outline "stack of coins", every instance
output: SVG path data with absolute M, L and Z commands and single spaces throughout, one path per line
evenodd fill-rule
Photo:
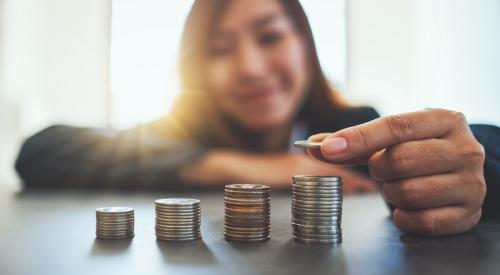
M 201 232 L 200 228 L 201 222 L 201 216 L 200 201 L 196 199 L 182 198 L 168 198 L 155 200 L 155 210 L 156 214 L 155 221 L 155 233 L 158 240 L 173 241 L 189 241 L 196 240 L 201 238 Z
M 253 242 L 260 241 L 264 241 L 270 239 L 270 187 L 265 185 L 249 184 L 234 184 L 225 186 L 225 224 L 224 231 L 225 239 L 231 241 Z
M 127 207 L 107 207 L 96 209 L 96 237 L 103 239 L 118 239 L 129 238 L 134 236 L 134 209 Z
M 311 243 L 338 243 L 342 242 L 341 222 L 343 197 L 342 192 L 342 181 L 340 177 L 330 176 L 294 176 L 292 187 L 292 223 L 293 239 L 300 242 Z

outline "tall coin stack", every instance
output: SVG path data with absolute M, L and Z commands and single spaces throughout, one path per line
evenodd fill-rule
M 96 237 L 103 239 L 118 239 L 129 238 L 134 236 L 134 209 L 127 207 L 106 207 L 102 208 L 96 208 Z
M 253 242 L 269 240 L 270 236 L 270 187 L 265 185 L 249 184 L 234 184 L 225 186 L 225 196 L 224 200 L 225 206 L 225 224 L 224 231 L 225 239 L 231 241 Z
M 200 201 L 196 199 L 180 198 L 155 199 L 155 210 L 156 214 L 155 221 L 155 233 L 158 240 L 173 241 L 187 241 L 196 240 L 201 238 L 201 232 L 200 228 L 201 222 L 201 216 Z
M 343 197 L 342 190 L 342 181 L 340 177 L 332 176 L 293 176 L 292 191 L 292 225 L 293 239 L 300 242 L 311 243 L 329 243 L 333 244 L 342 242 L 341 222 Z

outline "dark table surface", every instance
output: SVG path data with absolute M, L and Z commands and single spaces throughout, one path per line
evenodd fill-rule
M 290 211 L 290 193 L 273 193 L 272 202 L 271 240 L 261 243 L 235 243 L 225 241 L 223 237 L 223 192 L 161 193 L 136 193 L 61 191 L 34 191 L 19 193 L 7 190 L 0 190 L 0 274 L 66 274 L 274 274 L 471 274 L 500 274 L 500 222 L 482 222 L 474 230 L 462 235 L 438 238 L 428 238 L 406 235 L 399 231 L 388 217 L 388 211 L 379 194 L 345 198 L 343 213 L 343 243 L 337 246 L 300 244 L 291 240 Z M 200 198 L 202 207 L 202 240 L 179 243 L 156 241 L 154 234 L 154 199 L 175 196 Z M 136 208 L 135 238 L 128 240 L 95 240 L 95 208 L 103 206 L 128 206 Z

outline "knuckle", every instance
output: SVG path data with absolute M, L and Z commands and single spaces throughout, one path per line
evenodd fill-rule
M 419 188 L 415 185 L 408 182 L 402 182 L 399 187 L 400 190 L 398 195 L 399 199 L 398 199 L 401 206 L 401 207 L 410 209 L 417 208 L 419 203 L 421 199 L 420 192 Z
M 475 187 L 474 194 L 477 196 L 474 196 L 478 206 L 482 206 L 487 191 L 487 187 L 484 176 L 482 174 L 478 175 L 477 175 L 476 181 L 475 179 L 473 183 L 474 184 L 476 188 Z
M 436 233 L 439 228 L 438 226 L 438 222 L 437 218 L 428 211 L 422 211 L 416 216 L 419 226 L 419 232 L 425 235 L 432 235 Z
M 482 215 L 482 208 L 480 208 L 474 213 L 473 214 L 471 218 L 472 219 L 471 223 L 471 227 L 475 226 L 478 222 L 479 224 L 480 219 Z
M 390 117 L 389 115 L 385 121 L 391 133 L 396 140 L 401 141 L 399 142 L 404 141 L 406 137 L 411 136 L 413 132 L 413 124 L 411 120 L 404 115 L 391 115 Z
M 411 156 L 409 153 L 402 150 L 386 150 L 387 157 L 387 161 L 388 161 L 392 171 L 397 174 L 399 174 L 404 173 L 410 169 L 412 160 Z
M 460 125 L 468 124 L 466 117 L 462 112 L 454 111 L 448 111 L 452 120 L 453 124 Z
M 485 160 L 485 152 L 484 148 L 480 143 L 475 140 L 473 141 L 468 143 L 464 146 L 462 148 L 462 159 L 467 160 L 470 162 L 479 164 L 483 164 Z

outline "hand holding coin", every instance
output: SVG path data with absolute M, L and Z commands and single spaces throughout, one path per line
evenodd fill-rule
M 317 158 L 334 164 L 354 164 L 367 163 L 373 178 L 384 182 L 383 192 L 386 200 L 395 206 L 393 217 L 394 222 L 398 227 L 406 232 L 433 236 L 459 233 L 469 230 L 479 221 L 486 188 L 483 170 L 485 155 L 483 148 L 474 137 L 465 118 L 461 113 L 440 109 L 426 109 L 422 111 L 384 117 L 356 126 L 344 129 L 332 134 L 321 134 L 310 137 L 309 141 L 321 143 L 320 148 L 311 148 L 307 151 Z

